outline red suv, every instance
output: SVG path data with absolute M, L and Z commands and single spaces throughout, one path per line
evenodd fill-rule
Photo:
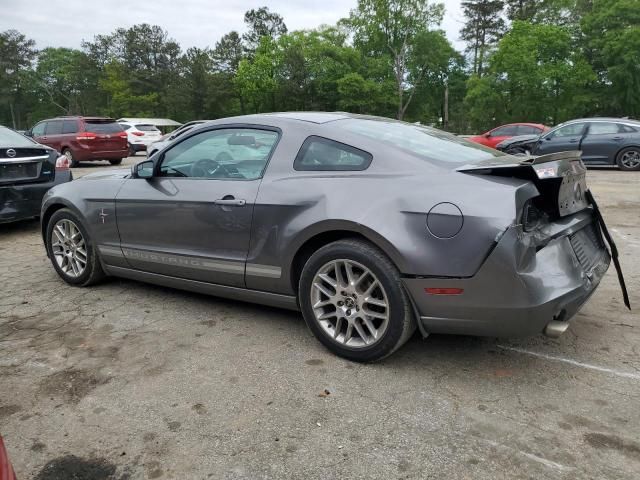
M 467 140 L 494 148 L 503 141 L 514 136 L 527 135 L 539 135 L 549 130 L 549 127 L 542 124 L 528 123 L 514 123 L 512 124 L 502 125 L 480 135 L 468 137 Z
M 123 158 L 128 157 L 128 147 L 127 134 L 113 118 L 99 117 L 66 116 L 41 121 L 26 133 L 39 143 L 52 147 L 67 157 L 71 167 L 77 167 L 80 161 L 108 160 L 112 165 L 120 164 Z

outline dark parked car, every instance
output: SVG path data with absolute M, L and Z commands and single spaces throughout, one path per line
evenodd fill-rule
M 582 161 L 587 165 L 616 165 L 623 170 L 640 170 L 640 122 L 636 120 L 608 118 L 590 118 L 573 120 L 559 125 L 547 133 L 540 135 L 529 135 L 513 137 L 498 144 L 496 148 L 510 154 L 523 154 L 540 155 L 564 151 L 582 151 Z
M 76 117 L 60 117 L 42 121 L 36 124 L 27 134 L 35 139 L 39 143 L 50 146 L 67 157 L 72 168 L 77 167 L 80 161 L 108 160 L 112 165 L 120 164 L 123 158 L 127 157 L 129 153 L 127 134 L 120 125 L 114 119 L 103 117 Z
M 39 216 L 42 199 L 48 189 L 55 185 L 71 181 L 72 177 L 70 172 L 68 159 L 49 147 L 38 144 L 31 139 L 5 127 L 0 127 L 0 223 Z
M 292 309 L 300 309 L 311 331 L 333 352 L 356 361 L 378 360 L 396 351 L 418 327 L 422 334 L 449 333 L 500 336 L 546 334 L 557 337 L 592 293 L 609 266 L 610 256 L 600 232 L 604 225 L 587 188 L 584 167 L 577 153 L 557 154 L 521 164 L 517 158 L 431 128 L 381 118 L 342 114 L 297 112 L 245 116 L 211 121 L 186 133 L 151 158 L 127 170 L 93 174 L 48 192 L 42 207 L 42 230 L 47 253 L 58 275 L 71 285 L 85 286 L 96 282 L 106 274 Z

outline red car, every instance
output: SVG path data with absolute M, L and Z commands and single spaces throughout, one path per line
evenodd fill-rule
M 8 459 L 5 447 L 1 436 L 0 439 L 0 480 L 16 480 L 15 474 L 13 469 Z
M 539 135 L 549 130 L 549 127 L 542 124 L 528 123 L 514 123 L 497 127 L 481 135 L 469 137 L 468 140 L 493 148 L 494 148 L 502 141 L 514 136 L 523 135 Z
M 108 160 L 112 165 L 120 164 L 129 154 L 127 135 L 121 125 L 111 118 L 99 117 L 66 116 L 41 121 L 25 134 L 34 138 L 36 142 L 52 147 L 67 157 L 71 167 L 77 167 L 80 161 Z

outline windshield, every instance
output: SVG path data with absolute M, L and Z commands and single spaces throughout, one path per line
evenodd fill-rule
M 0 127 L 0 148 L 19 147 L 32 147 L 36 143 L 30 139 L 12 130 L 5 127 Z
M 499 157 L 509 158 L 504 153 L 469 141 L 446 132 L 429 127 L 384 119 L 347 119 L 339 121 L 340 127 L 348 131 L 380 141 L 426 160 L 465 165 L 479 163 Z

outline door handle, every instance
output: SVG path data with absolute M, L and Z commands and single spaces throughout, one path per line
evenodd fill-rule
M 573 140 L 569 140 L 569 143 L 576 143 L 579 141 L 576 139 L 571 139 Z
M 215 200 L 214 203 L 215 205 L 230 206 L 244 206 L 247 202 L 243 199 L 236 199 L 232 197 L 231 198 L 223 197 L 225 198 Z
M 620 136 L 616 136 L 612 138 L 614 139 L 612 140 L 621 140 L 624 138 Z

